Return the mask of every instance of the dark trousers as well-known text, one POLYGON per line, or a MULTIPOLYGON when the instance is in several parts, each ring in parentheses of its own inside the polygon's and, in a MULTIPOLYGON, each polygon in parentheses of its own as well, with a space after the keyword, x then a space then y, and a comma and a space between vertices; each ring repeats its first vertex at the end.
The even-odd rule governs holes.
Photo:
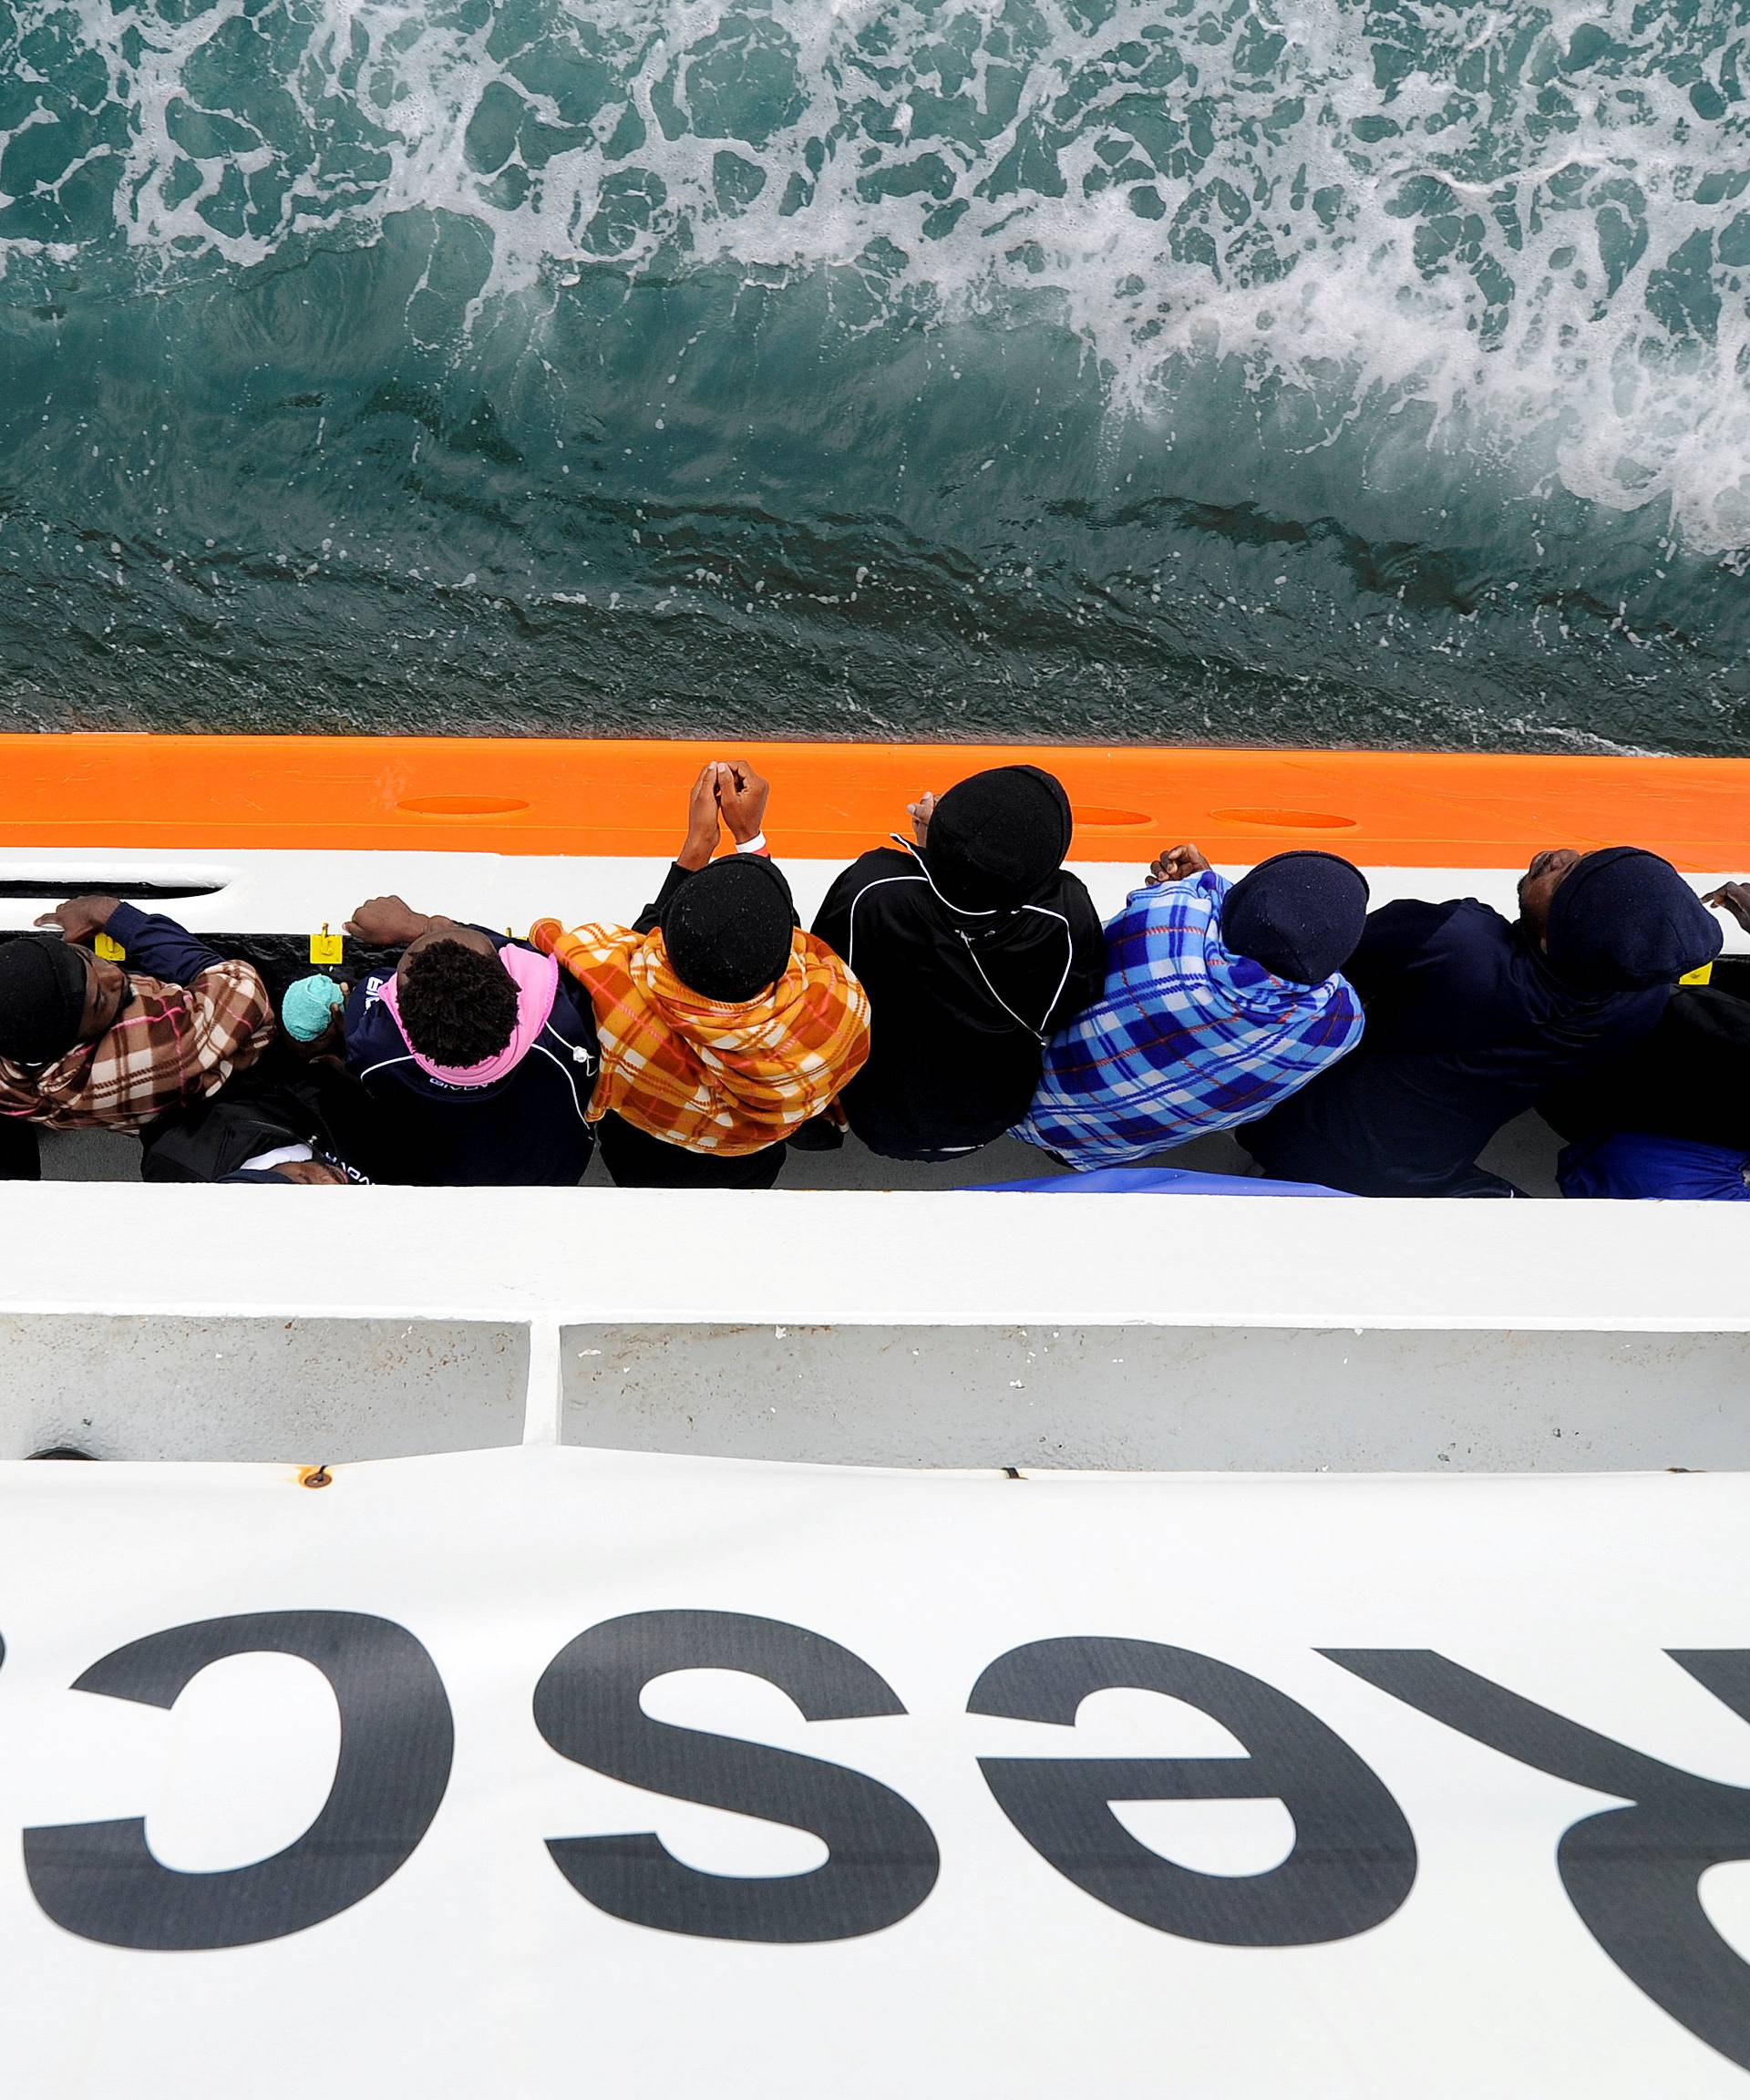
POLYGON ((595 1127, 602 1158, 612 1181, 620 1187, 765 1189, 772 1187, 781 1172, 787 1148, 781 1140, 748 1156, 732 1157, 689 1151, 653 1138, 611 1112, 595 1127))
POLYGON ((35 1124, 7 1115, 0 1117, 0 1179, 38 1181, 41 1178, 38 1136, 35 1124))

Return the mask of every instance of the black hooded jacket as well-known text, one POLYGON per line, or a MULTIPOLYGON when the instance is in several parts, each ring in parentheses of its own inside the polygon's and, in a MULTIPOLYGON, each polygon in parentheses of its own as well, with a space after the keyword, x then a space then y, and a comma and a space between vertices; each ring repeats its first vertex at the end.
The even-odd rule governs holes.
POLYGON ((872 1151, 911 1159, 974 1148, 1003 1134, 1025 1114, 1039 1079, 1045 1038, 1074 1019, 1104 988, 1102 926, 1084 884, 1061 868, 1072 833, 1069 803, 1058 781, 1037 767, 1010 766, 977 776, 943 796, 932 817, 925 852, 896 847, 869 851, 836 879, 812 928, 854 970, 871 999, 871 1056, 841 1096, 851 1128, 872 1151))
POLYGON ((1568 1082, 1537 1104, 1548 1122, 1570 1142, 1631 1131, 1750 1152, 1750 977, 1741 963, 1736 971, 1716 969, 1712 986, 1677 990, 1653 1029, 1629 1049, 1568 1082))

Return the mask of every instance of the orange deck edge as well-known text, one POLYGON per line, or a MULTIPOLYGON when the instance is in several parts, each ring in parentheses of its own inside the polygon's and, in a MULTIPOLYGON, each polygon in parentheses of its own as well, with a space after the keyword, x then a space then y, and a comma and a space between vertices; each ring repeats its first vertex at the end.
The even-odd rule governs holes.
POLYGON ((0 847, 108 850, 349 849, 468 850, 521 855, 663 855, 681 843, 687 788, 706 757, 744 755, 775 783, 767 830, 778 854, 844 860, 906 824, 905 803, 985 766, 1032 761, 1059 774, 1076 810, 1076 860, 1143 863, 1161 846, 1190 839, 1216 861, 1248 862, 1292 846, 1322 845, 1373 866, 1518 866, 1543 846, 1631 843, 1650 847, 1694 872, 1742 869, 1750 859, 1750 760, 1115 747, 451 738, 42 734, 0 736, 0 847))

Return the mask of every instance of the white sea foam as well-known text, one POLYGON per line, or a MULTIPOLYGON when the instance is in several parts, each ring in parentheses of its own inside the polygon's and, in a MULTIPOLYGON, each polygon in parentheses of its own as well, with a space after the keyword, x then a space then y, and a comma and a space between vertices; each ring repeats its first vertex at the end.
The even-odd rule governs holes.
MULTIPOLYGON (((255 267, 313 232, 368 242, 393 215, 418 211, 472 220, 490 236, 486 299, 563 299, 579 269, 609 260, 626 272, 722 266, 765 282, 826 271, 871 288, 878 305, 1008 328, 1049 319, 1076 332, 1115 409, 1171 421, 1187 377, 1229 359, 1297 445, 1314 448, 1359 421, 1378 425, 1374 469, 1459 453, 1618 511, 1650 506, 1693 552, 1750 547, 1750 158, 1738 73, 1750 60, 1736 0, 1370 6, 1345 0, 986 0, 917 6, 874 0, 279 0, 270 8, 22 0, 5 70, 41 86, 4 141, 74 118, 57 84, 84 51, 100 57, 126 136, 68 152, 52 184, 95 161, 113 163, 112 224, 77 230, 84 245, 124 240, 140 268, 255 267)), ((26 229, 0 242, 22 253, 45 237, 26 229)))

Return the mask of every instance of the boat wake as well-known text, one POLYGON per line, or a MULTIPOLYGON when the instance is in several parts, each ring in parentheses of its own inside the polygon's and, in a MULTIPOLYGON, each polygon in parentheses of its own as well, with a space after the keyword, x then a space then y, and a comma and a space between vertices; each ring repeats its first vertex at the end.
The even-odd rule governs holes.
POLYGON ((0 33, 0 655, 14 721, 1040 734, 1730 748, 1744 738, 1750 508, 1750 176, 1737 166, 1745 41, 1724 2, 1391 9, 1252 0, 986 0, 959 9, 818 0, 285 0, 161 6, 23 0, 0 33))

